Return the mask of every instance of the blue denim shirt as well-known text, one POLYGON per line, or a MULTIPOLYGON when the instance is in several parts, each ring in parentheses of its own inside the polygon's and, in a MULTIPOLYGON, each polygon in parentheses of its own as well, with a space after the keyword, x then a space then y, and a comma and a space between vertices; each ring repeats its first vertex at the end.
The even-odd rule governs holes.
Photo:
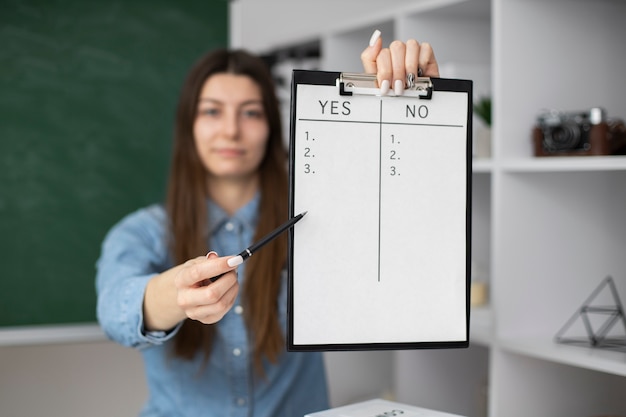
MULTIPOLYGON (((142 309, 144 292, 147 282, 155 275, 173 266, 167 247, 167 219, 164 207, 154 205, 129 214, 110 230, 103 243, 101 255, 97 263, 96 285, 98 296, 97 315, 101 326, 109 337, 121 344, 139 349, 144 359, 149 396, 140 416, 210 416, 257 417, 303 416, 307 413, 328 408, 327 389, 322 357, 320 353, 306 353, 284 352, 276 364, 266 363, 266 377, 257 375, 253 368, 251 352, 242 314, 243 309, 238 298, 234 306, 217 325, 216 335, 208 366, 202 367, 203 356, 198 354, 194 360, 186 360, 172 357, 169 353, 170 344, 181 325, 168 332, 149 332, 144 329, 142 309)), ((213 203, 209 204, 211 248, 221 256, 236 254, 251 244, 256 224, 259 200, 258 196, 231 217, 213 203)), ((282 326, 286 330, 286 277, 283 273, 283 285, 278 304, 282 326)), ((240 282, 245 278, 245 262, 237 269, 240 282)))

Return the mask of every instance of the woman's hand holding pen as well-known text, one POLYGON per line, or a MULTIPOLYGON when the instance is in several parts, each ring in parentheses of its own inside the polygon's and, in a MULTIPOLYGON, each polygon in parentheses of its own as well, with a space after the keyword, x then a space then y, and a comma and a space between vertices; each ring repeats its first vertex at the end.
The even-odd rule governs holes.
POLYGON ((385 95, 392 88, 396 95, 401 95, 408 83, 409 73, 413 77, 417 76, 432 77, 439 77, 439 68, 432 49, 429 43, 425 42, 420 43, 413 39, 409 39, 406 43, 395 39, 387 48, 383 48, 383 43, 380 31, 376 30, 372 36, 369 45, 361 54, 361 60, 366 73, 377 73, 377 79, 381 94, 385 95))
POLYGON ((236 268, 228 266, 227 261, 230 257, 220 257, 214 252, 210 252, 206 257, 199 257, 186 262, 175 276, 175 285, 177 289, 177 303, 184 312, 186 317, 207 324, 211 324, 220 320, 233 306, 239 290, 236 268), (221 278, 213 282, 209 279, 222 274, 221 278))
POLYGON ((145 293, 143 309, 144 315, 144 323, 147 330, 170 330, 184 319, 189 318, 208 324, 216 323, 228 312, 233 305, 239 290, 236 268, 228 266, 227 261, 233 257, 220 257, 214 252, 209 252, 208 256, 195 258, 162 273, 156 276, 148 282, 145 293), (211 278, 222 275, 218 281, 211 282, 211 278))

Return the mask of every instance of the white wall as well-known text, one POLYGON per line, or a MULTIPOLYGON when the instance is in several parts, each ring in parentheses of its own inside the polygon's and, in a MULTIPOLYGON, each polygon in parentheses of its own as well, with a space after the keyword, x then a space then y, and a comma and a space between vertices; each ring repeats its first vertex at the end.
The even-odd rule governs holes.
MULTIPOLYGON (((383 16, 394 11, 400 10, 405 5, 420 3, 430 3, 428 0, 367 0, 231 0, 231 24, 230 31, 231 47, 242 47, 254 52, 260 53, 265 52, 277 47, 290 45, 315 39, 322 30, 328 32, 337 32, 354 27, 364 21, 371 21, 373 16, 383 16)), ((363 46, 367 46, 369 38, 365 38, 363 46)))

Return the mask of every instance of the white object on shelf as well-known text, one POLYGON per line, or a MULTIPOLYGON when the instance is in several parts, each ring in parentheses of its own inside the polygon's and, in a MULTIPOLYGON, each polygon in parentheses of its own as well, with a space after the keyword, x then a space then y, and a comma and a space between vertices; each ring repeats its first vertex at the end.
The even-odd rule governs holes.
POLYGON ((419 407, 412 406, 396 402, 378 399, 371 400, 344 406, 335 408, 306 415, 305 417, 456 417, 461 417, 455 414, 451 414, 419 407))

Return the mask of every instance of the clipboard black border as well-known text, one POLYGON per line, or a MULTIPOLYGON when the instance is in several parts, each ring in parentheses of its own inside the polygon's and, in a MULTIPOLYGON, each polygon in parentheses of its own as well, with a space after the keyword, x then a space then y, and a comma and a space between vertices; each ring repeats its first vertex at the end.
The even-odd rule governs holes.
MULTIPOLYGON (((322 344, 294 344, 293 339, 294 318, 293 309, 294 296, 293 291, 294 284, 293 269, 294 229, 289 228, 288 241, 288 286, 286 343, 287 351, 294 352, 353 351, 433 349, 468 348, 470 343, 470 295, 471 273, 472 175, 472 154, 473 84, 471 80, 440 78, 431 78, 433 85, 433 94, 442 91, 464 92, 468 94, 467 130, 466 135, 466 282, 466 340, 421 342, 360 343, 322 344)), ((301 84, 335 86, 342 72, 310 70, 293 70, 291 88, 291 95, 289 139, 289 218, 294 216, 295 181, 294 177, 295 167, 295 139, 297 91, 297 86, 301 84)))

